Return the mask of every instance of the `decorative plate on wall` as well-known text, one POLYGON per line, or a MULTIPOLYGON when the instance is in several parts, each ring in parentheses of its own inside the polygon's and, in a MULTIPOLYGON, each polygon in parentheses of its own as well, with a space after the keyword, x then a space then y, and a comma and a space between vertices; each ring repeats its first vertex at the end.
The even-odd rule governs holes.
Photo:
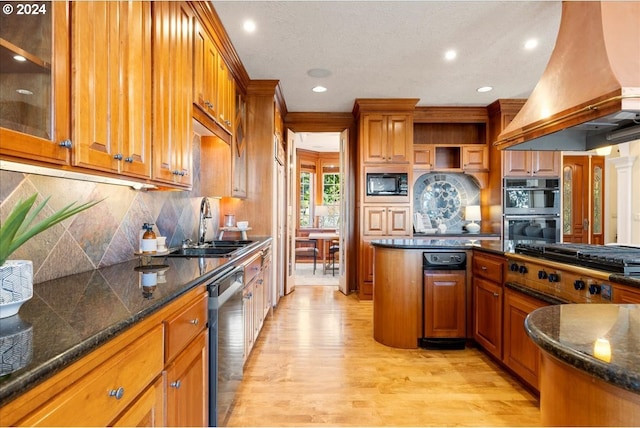
POLYGON ((428 173, 420 176, 414 185, 414 212, 422 214, 425 228, 436 227, 440 224, 444 224, 449 232, 457 233, 462 231, 462 227, 465 223, 464 218, 464 208, 468 205, 479 205, 480 187, 473 177, 463 174, 428 173))

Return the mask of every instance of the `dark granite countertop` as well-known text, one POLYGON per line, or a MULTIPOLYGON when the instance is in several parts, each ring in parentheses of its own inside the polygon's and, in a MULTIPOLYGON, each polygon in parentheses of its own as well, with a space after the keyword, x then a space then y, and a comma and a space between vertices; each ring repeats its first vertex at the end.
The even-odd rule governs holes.
POLYGON ((568 304, 543 307, 537 309, 528 315, 525 321, 525 329, 534 342, 545 351, 564 362, 578 369, 623 389, 640 394, 640 305, 596 304, 568 304), (606 349, 599 352, 595 350, 606 349))
POLYGON ((504 255, 503 244, 502 240, 492 240, 458 239, 449 238, 445 239, 436 239, 411 238, 407 239, 386 239, 374 240, 370 243, 375 246, 390 248, 427 250, 430 249, 452 249, 479 250, 500 255, 504 255))
POLYGON ((141 261, 137 259, 99 269, 40 283, 34 285, 34 297, 24 304, 17 315, 3 319, 0 323, 0 339, 31 351, 18 353, 21 368, 11 372, 9 366, 0 363, 0 404, 10 400, 48 378, 141 320, 165 306, 194 287, 206 281, 252 252, 266 244, 271 238, 258 239, 232 258, 195 258, 153 257, 151 261, 158 273, 157 284, 153 290, 142 286, 141 261))

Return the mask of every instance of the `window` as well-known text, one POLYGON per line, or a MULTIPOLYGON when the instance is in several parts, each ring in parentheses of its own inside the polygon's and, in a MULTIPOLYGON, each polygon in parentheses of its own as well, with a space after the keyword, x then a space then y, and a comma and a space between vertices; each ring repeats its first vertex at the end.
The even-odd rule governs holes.
POLYGON ((313 225, 311 213, 312 189, 312 173, 308 172, 300 172, 300 200, 299 207, 300 227, 312 227, 313 225))
POLYGON ((340 173, 323 173, 322 196, 322 203, 329 207, 329 215, 323 218, 323 227, 328 228, 337 228, 339 223, 340 186, 340 173))

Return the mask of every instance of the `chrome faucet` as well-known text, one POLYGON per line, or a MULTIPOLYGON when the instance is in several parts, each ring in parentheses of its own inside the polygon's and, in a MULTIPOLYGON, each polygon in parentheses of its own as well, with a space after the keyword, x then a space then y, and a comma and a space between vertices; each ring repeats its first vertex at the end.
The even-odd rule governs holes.
POLYGON ((197 245, 203 245, 205 241, 206 230, 207 228, 206 223, 206 219, 212 218, 211 209, 209 202, 207 197, 203 197, 200 205, 199 222, 198 236, 197 245))

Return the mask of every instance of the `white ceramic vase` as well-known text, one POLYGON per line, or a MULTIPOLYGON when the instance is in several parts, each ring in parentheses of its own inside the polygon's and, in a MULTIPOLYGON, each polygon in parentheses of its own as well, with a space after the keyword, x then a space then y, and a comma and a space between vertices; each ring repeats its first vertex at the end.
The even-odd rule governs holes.
POLYGON ((0 318, 6 318, 17 314, 22 304, 32 298, 33 294, 33 268, 32 261, 28 260, 7 260, 0 268, 0 318))

